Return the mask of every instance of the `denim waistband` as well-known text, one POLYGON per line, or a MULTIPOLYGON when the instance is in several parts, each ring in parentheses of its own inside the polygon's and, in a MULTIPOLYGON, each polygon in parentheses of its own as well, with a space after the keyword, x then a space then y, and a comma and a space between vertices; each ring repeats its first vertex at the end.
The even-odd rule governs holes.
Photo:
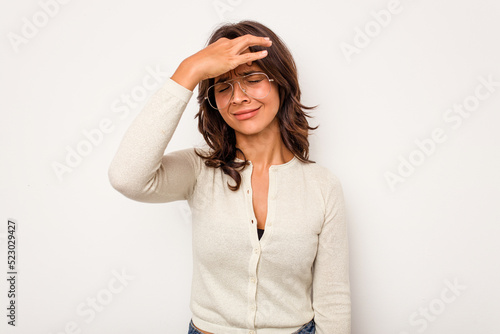
MULTIPOLYGON (((298 330, 290 334, 315 334, 315 326, 314 317, 311 321, 305 324, 298 330)), ((192 318, 189 325, 189 329, 188 334, 204 334, 198 330, 194 325, 192 318)), ((256 331, 258 334, 258 329, 256 331)), ((220 334, 218 333, 213 333, 216 334, 220 334)))

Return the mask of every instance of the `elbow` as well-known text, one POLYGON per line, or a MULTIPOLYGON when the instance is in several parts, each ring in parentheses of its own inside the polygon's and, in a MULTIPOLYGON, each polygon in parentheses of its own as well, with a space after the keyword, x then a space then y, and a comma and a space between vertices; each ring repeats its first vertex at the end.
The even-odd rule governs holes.
POLYGON ((125 173, 122 173, 122 171, 118 169, 112 164, 108 169, 108 179, 111 186, 116 190, 122 194, 128 197, 128 193, 130 192, 132 188, 132 184, 130 182, 130 178, 126 177, 125 173))
POLYGON ((113 167, 112 164, 108 170, 108 179, 110 184, 113 188, 124 196, 130 199, 141 202, 154 202, 151 197, 151 194, 148 186, 143 184, 140 179, 134 178, 133 175, 122 169, 113 167))
POLYGON ((113 188, 119 192, 122 192, 126 187, 124 184, 124 180, 119 175, 119 173, 113 169, 112 165, 108 170, 108 180, 110 184, 113 188))

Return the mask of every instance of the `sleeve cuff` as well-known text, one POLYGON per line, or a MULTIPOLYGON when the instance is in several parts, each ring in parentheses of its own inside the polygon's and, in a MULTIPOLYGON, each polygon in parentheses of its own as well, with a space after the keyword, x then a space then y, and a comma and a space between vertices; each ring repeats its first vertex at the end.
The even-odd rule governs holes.
POLYGON ((187 104, 192 96, 194 92, 190 90, 181 85, 170 78, 167 78, 167 79, 162 88, 162 90, 166 90, 167 91, 178 98, 183 101, 187 104))

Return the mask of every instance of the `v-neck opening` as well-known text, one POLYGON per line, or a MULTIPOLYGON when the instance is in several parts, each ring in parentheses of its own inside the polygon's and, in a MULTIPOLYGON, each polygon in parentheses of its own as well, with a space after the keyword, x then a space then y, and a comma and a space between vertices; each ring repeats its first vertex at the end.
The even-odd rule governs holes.
MULTIPOLYGON (((269 169, 279 169, 287 167, 291 165, 298 160, 295 155, 294 155, 292 159, 282 164, 274 165, 270 165, 269 169)), ((235 161, 243 162, 245 160, 235 157, 235 161)), ((248 161, 252 166, 253 164, 250 159, 248 161)))

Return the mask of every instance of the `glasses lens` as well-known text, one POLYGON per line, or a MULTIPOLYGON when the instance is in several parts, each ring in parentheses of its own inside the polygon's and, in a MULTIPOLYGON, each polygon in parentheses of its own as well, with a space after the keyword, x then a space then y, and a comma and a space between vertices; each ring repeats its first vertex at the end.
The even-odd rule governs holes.
POLYGON ((258 99, 264 98, 270 93, 271 87, 268 77, 264 74, 260 73, 252 74, 244 77, 242 81, 242 86, 248 96, 258 99))
POLYGON ((207 94, 208 92, 208 100, 211 107, 215 109, 219 109, 223 108, 228 105, 232 95, 233 87, 228 83, 217 83, 209 88, 207 94))
MULTIPOLYGON (((240 78, 239 82, 240 86, 244 93, 253 98, 259 99, 264 98, 270 93, 271 87, 270 81, 266 74, 260 73, 255 73, 240 78)), ((211 107, 215 109, 223 109, 228 105, 233 95, 233 87, 238 79, 233 80, 233 85, 230 84, 225 82, 216 84, 210 87, 207 92, 208 97, 208 101, 211 107)))

